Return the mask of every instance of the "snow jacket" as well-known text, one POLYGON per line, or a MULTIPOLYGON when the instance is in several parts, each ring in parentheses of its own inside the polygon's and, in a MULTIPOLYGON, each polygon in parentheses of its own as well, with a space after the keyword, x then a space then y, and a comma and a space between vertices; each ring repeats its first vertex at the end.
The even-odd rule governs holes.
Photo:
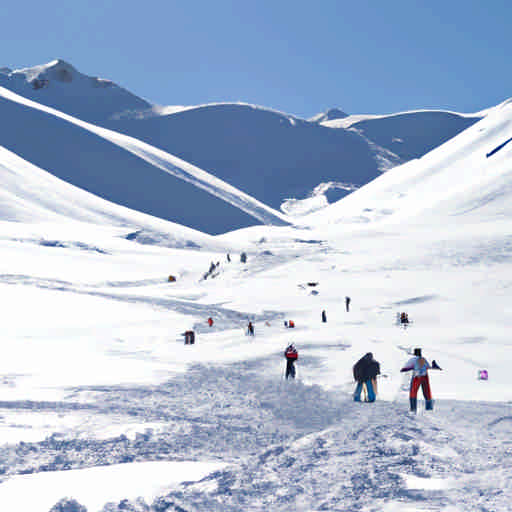
POLYGON ((374 379, 380 374, 380 365, 373 357, 372 353, 368 353, 360 359, 353 367, 353 372, 354 380, 358 382, 365 382, 369 380, 374 379))
POLYGON ((298 352, 296 348, 292 345, 289 345, 285 350, 284 355, 287 359, 291 359, 295 360, 298 359, 298 352))
POLYGON ((417 377, 426 376, 428 369, 432 368, 431 366, 425 358, 417 356, 415 356, 408 361, 400 371, 402 372, 411 371, 412 369, 413 373, 412 376, 417 377))

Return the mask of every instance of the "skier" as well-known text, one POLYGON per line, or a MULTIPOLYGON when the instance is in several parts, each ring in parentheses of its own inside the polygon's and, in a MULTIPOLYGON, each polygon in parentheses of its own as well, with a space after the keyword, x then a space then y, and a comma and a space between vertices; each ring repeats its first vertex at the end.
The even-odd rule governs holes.
POLYGON ((402 372, 413 371, 410 386, 409 398, 410 400, 410 408, 411 412, 416 412, 417 408, 417 392, 421 384, 423 394, 425 399, 425 410, 433 410, 433 403, 428 374, 428 370, 431 369, 441 370, 434 359, 431 366, 423 356, 421 348, 414 348, 414 357, 409 360, 400 371, 402 372))
POLYGON ((357 383, 357 384, 354 394, 354 401, 361 402, 361 393, 365 387, 366 390, 366 401, 371 402, 375 402, 377 391, 376 378, 380 373, 380 365, 373 357, 372 353, 368 351, 353 367, 353 373, 354 379, 357 383))
POLYGON ((227 255, 227 262, 231 262, 230 254, 228 252, 227 255))
POLYGON ((251 336, 254 336, 254 327, 251 321, 249 321, 248 324, 247 330, 247 334, 251 336))
POLYGON ((285 378, 288 379, 289 377, 294 379, 296 374, 294 363, 298 358, 298 352, 294 345, 290 344, 284 351, 284 355, 286 359, 286 369, 285 378))
POLYGON ((214 322, 213 321, 212 317, 209 317, 207 321, 210 328, 211 327, 212 327, 214 322))
POLYGON ((322 322, 325 323, 327 322, 326 312, 324 309, 322 312, 322 322))
POLYGON ((351 301, 350 297, 346 296, 345 299, 346 311, 349 312, 349 308, 350 302, 351 301))

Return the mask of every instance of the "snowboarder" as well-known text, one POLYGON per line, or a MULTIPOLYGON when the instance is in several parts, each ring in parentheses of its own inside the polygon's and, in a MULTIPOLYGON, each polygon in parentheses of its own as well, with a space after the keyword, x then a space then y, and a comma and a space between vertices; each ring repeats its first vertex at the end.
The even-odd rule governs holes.
POLYGON ((351 301, 350 297, 346 295, 345 300, 346 311, 349 312, 350 301, 351 301))
POLYGON ((295 379, 296 372, 294 364, 298 357, 298 352, 294 345, 290 344, 284 351, 284 355, 286 359, 286 368, 285 377, 286 379, 291 378, 295 379))
POLYGON ((248 324, 247 330, 247 334, 250 336, 254 336, 254 327, 251 321, 249 321, 248 324))
POLYGON ((402 372, 413 371, 410 386, 409 398, 410 402, 410 408, 411 412, 416 412, 417 408, 417 392, 421 384, 423 394, 425 399, 425 410, 433 410, 433 403, 428 374, 428 370, 431 369, 441 370, 434 359, 431 366, 423 356, 421 348, 414 348, 414 357, 409 360, 400 371, 402 372))
POLYGON ((207 321, 210 328, 211 327, 212 327, 214 322, 213 321, 212 317, 209 317, 207 321))
POLYGON ((361 402, 361 393, 365 388, 366 392, 366 397, 365 401, 371 402, 375 401, 377 392, 376 379, 380 372, 380 365, 373 357, 372 353, 368 351, 353 367, 353 373, 354 379, 357 383, 354 395, 354 401, 361 402))
POLYGON ((326 312, 324 309, 322 312, 322 322, 325 323, 327 322, 326 312))

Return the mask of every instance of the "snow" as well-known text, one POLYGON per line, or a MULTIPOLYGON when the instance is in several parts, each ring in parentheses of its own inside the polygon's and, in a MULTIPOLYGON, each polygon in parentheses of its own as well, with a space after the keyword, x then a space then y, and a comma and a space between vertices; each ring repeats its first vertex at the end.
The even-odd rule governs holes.
MULTIPOLYGON (((6 148, 0 149, 0 292, 3 296, 0 371, 0 510, 47 512, 65 497, 73 498, 90 512, 206 510, 211 511, 354 511, 378 512, 509 510, 512 497, 511 443, 510 330, 512 326, 512 238, 510 234, 512 166, 510 143, 488 159, 485 155, 511 137, 512 104, 505 102, 453 139, 424 156, 392 169, 333 205, 301 211, 284 226, 257 225, 213 236, 104 200, 55 176, 51 171, 6 148), (408 413, 408 376, 399 370, 417 346, 429 360, 435 359, 444 370, 430 372, 435 411, 426 411, 420 394, 418 414, 408 413), (352 364, 370 350, 381 364, 377 401, 373 404, 353 402, 352 364), (299 350, 296 381, 285 381, 283 350, 292 341, 299 350), (396 313, 406 310, 412 323, 405 329, 395 323, 396 313), (191 328, 196 332, 196 344, 184 345, 183 332, 191 328), (255 338, 245 336, 248 319, 255 325, 255 338), (480 368, 489 371, 487 382, 476 379, 480 368), (352 297, 350 312, 345 311, 344 296, 352 297), (292 319, 297 327, 287 330, 283 321, 292 319), (205 276, 212 262, 216 265, 215 275, 205 276), (326 310, 328 323, 321 323, 321 311, 326 310), (247 264, 240 261, 240 252, 247 252, 247 264)), ((41 114, 50 127, 71 125, 165 167, 172 166, 241 202, 245 193, 149 144, 33 103, 2 89, 4 100, 41 114)), ((269 207, 247 198, 248 208, 276 215, 269 207)))
POLYGON ((203 462, 145 462, 136 464, 123 464, 60 472, 48 472, 31 475, 20 475, 10 480, 0 487, 0 501, 5 510, 24 510, 34 512, 47 512, 62 496, 62 487, 66 489, 67 497, 71 497, 91 510, 100 510, 105 503, 127 499, 143 498, 149 502, 173 483, 202 478, 205 475, 223 467, 223 464, 203 462))

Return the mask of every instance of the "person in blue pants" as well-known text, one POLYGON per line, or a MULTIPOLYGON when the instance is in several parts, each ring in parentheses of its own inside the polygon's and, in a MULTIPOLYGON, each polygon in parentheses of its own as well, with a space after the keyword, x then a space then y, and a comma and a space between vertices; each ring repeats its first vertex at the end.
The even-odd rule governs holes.
POLYGON ((366 397, 365 401, 370 402, 374 402, 376 398, 376 379, 380 372, 380 364, 373 358, 373 354, 369 352, 362 357, 353 367, 353 371, 354 379, 357 383, 354 395, 354 401, 361 401, 361 393, 365 388, 366 392, 366 397))

